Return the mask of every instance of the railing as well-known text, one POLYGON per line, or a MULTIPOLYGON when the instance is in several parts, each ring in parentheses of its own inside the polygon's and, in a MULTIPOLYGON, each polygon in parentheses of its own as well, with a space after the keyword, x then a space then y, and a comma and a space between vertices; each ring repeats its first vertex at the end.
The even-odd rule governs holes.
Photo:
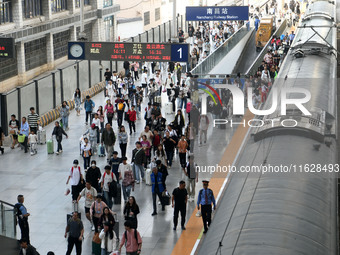
POLYGON ((16 214, 15 210, 14 205, 8 203, 0 200, 0 223, 1 235, 11 238, 16 238, 16 214))
POLYGON ((229 38, 218 48, 213 52, 203 61, 196 66, 191 72, 193 74, 207 74, 230 52, 239 42, 249 31, 249 29, 247 25, 249 22, 243 26, 229 38))
POLYGON ((12 7, 11 2, 0 2, 0 24, 2 24, 12 22, 12 7))

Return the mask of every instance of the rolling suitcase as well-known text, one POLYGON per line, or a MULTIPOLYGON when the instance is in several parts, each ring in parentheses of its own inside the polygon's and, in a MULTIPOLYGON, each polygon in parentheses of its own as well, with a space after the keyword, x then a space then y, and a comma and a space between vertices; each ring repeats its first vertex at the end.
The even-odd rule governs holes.
POLYGON ((152 185, 151 180, 151 169, 147 168, 145 171, 145 181, 146 185, 152 185))
POLYGON ((52 137, 51 139, 47 141, 47 153, 49 154, 53 154, 54 152, 54 142, 52 137))
POLYGON ((114 196, 114 204, 121 204, 121 186, 118 182, 117 184, 117 194, 115 198, 114 196))
POLYGON ((81 213, 79 212, 78 203, 73 203, 73 210, 72 212, 67 214, 67 224, 70 218, 72 218, 73 212, 77 211, 78 213, 78 218, 81 219, 81 213))
POLYGON ((165 102, 164 110, 166 115, 173 114, 173 107, 171 102, 167 102, 166 104, 165 102))
POLYGON ((41 130, 37 131, 38 140, 38 144, 46 144, 46 130, 41 130))

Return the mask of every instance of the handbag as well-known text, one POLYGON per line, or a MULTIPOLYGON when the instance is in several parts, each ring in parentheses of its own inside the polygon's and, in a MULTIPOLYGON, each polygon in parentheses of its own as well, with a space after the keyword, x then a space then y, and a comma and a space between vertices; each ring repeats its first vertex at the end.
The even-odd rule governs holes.
POLYGON ((112 112, 108 112, 107 115, 108 118, 113 118, 113 113, 112 112))
POLYGON ((99 233, 95 233, 93 237, 93 242, 99 244, 101 244, 101 239, 99 237, 99 233))
POLYGON ((22 134, 19 134, 18 137, 18 142, 20 143, 24 143, 26 135, 22 134))
POLYGON ((167 191, 163 191, 162 193, 163 203, 165 205, 170 205, 171 196, 170 195, 167 191))

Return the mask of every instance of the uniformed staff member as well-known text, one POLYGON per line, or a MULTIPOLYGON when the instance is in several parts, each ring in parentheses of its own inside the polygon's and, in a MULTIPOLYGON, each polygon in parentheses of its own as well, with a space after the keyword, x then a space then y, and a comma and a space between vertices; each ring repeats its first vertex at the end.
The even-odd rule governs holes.
POLYGON ((212 190, 208 188, 209 181, 203 180, 203 189, 201 189, 198 196, 197 205, 197 209, 200 210, 200 205, 201 207, 201 212, 204 228, 204 232, 202 233, 207 233, 209 227, 211 223, 212 205, 211 207, 212 202, 214 206, 214 210, 216 210, 216 205, 214 196, 212 190))
POLYGON ((183 180, 179 182, 179 187, 178 187, 173 190, 172 197, 172 206, 174 209, 174 219, 173 217, 174 226, 173 230, 176 230, 178 222, 179 211, 180 213, 181 211, 181 226, 182 230, 186 229, 184 225, 185 223, 186 211, 186 207, 188 195, 188 193, 185 187, 185 183, 183 180))
POLYGON ((21 230, 21 239, 23 239, 27 241, 27 244, 30 244, 29 231, 28 217, 30 216, 30 213, 28 213, 26 207, 23 205, 24 201, 24 196, 22 195, 18 195, 17 200, 19 202, 15 205, 16 211, 16 215, 18 219, 19 226, 21 230))

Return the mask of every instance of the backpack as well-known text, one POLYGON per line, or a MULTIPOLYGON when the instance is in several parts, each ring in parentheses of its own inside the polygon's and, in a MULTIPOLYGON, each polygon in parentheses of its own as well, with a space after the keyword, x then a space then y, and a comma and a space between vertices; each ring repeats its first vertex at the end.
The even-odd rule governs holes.
POLYGON ((124 106, 124 103, 120 102, 119 104, 118 102, 118 110, 123 110, 124 106))
MULTIPOLYGON (((112 197, 116 197, 117 195, 117 185, 116 181, 115 181, 113 176, 113 172, 111 171, 112 182, 110 182, 109 187, 109 193, 112 197)), ((103 175, 103 183, 106 175, 106 171, 103 175)))
MULTIPOLYGON (((132 229, 134 230, 134 236, 138 245, 139 245, 138 241, 137 230, 136 229, 132 229)), ((127 239, 127 231, 124 232, 125 240, 125 245, 126 247, 127 239)))
POLYGON ((20 208, 22 205, 23 204, 17 203, 14 205, 14 207, 16 215, 18 218, 18 220, 21 214, 22 216, 22 211, 21 213, 20 208))

